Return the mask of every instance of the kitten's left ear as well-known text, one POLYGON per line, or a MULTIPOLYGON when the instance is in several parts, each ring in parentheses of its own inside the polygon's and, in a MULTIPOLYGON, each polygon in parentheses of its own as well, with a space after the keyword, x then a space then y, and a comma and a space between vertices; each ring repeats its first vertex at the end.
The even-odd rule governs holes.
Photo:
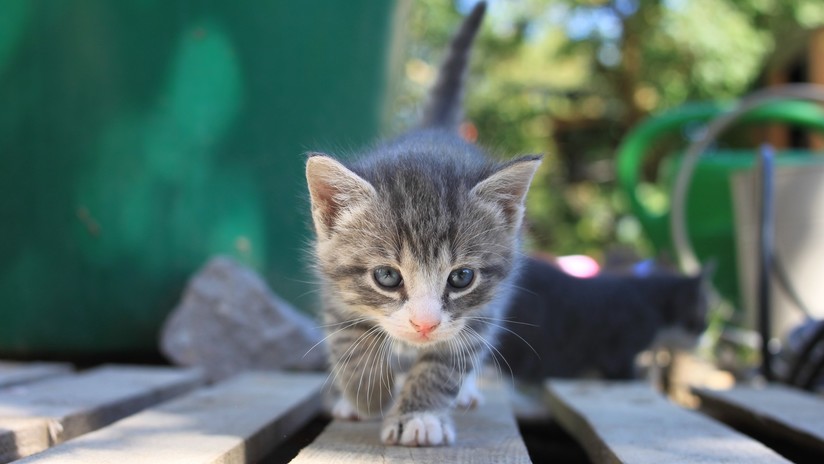
POLYGON ((319 236, 328 236, 343 217, 357 209, 376 195, 374 187, 368 182, 336 160, 328 156, 318 153, 312 153, 306 162, 306 175, 312 206, 312 215, 316 230, 319 236))
POLYGON ((479 183, 472 189, 472 193, 482 200, 495 204, 500 208, 508 222, 516 228, 520 227, 524 209, 524 201, 531 181, 543 158, 539 155, 531 155, 516 159, 506 164, 500 169, 479 183))

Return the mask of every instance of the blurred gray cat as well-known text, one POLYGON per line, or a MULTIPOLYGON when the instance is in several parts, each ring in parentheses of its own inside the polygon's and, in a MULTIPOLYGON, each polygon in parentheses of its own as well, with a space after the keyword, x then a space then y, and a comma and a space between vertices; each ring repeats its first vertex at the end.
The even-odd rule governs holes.
POLYGON ((333 410, 335 417, 355 419, 383 414, 381 441, 390 445, 425 446, 451 444, 456 436, 449 412, 451 406, 477 404, 481 397, 472 386, 473 372, 489 349, 508 301, 518 265, 519 234, 522 222, 524 198, 541 157, 529 156, 502 163, 489 159, 482 150, 460 138, 457 130, 462 118, 461 90, 471 44, 482 19, 486 5, 480 2, 468 16, 451 44, 420 128, 396 139, 376 146, 352 163, 344 163, 324 154, 310 154, 306 171, 316 235, 315 249, 316 265, 321 284, 333 380, 342 397, 333 410), (406 359, 408 368, 400 391, 393 394, 394 385, 406 359))
POLYGON ((712 265, 695 277, 658 273, 642 277, 604 274, 584 279, 571 276, 552 264, 530 257, 524 264, 516 292, 507 315, 506 331, 500 338, 500 356, 505 359, 514 376, 519 380, 537 382, 550 377, 579 377, 595 373, 607 379, 629 379, 635 377, 634 361, 637 354, 659 342, 669 345, 675 343, 686 349, 690 342, 694 343, 707 326, 706 317, 709 301, 709 276, 712 272, 712 265))

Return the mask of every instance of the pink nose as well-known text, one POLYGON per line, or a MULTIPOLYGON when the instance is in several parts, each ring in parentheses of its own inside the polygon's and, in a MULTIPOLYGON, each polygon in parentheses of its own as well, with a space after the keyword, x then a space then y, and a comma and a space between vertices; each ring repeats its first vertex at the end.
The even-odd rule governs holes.
POLYGON ((433 331, 440 325, 440 321, 434 321, 420 320, 418 321, 411 319, 409 321, 413 328, 421 335, 425 336, 429 334, 433 331))

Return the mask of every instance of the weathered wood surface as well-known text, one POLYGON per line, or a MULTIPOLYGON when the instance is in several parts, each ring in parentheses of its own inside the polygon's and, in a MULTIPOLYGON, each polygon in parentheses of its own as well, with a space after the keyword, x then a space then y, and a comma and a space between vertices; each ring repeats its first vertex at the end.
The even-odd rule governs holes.
POLYGON ((612 382, 551 380, 546 383, 548 400, 554 417, 582 446, 594 463, 737 463, 748 462, 769 463, 790 462, 763 445, 719 423, 696 412, 683 409, 671 403, 643 382, 612 382))
POLYGON ((60 375, 68 374, 72 372, 72 365, 65 363, 57 363, 37 362, 29 363, 5 361, 0 361, 0 388, 8 387, 22 384, 60 375))
POLYGON ((0 418, 0 463, 7 463, 22 456, 26 456, 40 451, 50 446, 51 440, 49 434, 48 424, 41 419, 29 418, 0 418))
POLYGON ((517 428, 506 391, 500 385, 485 387, 486 403, 471 411, 455 411, 454 415, 457 434, 456 444, 446 447, 414 448, 383 445, 379 438, 380 420, 357 422, 335 421, 311 444, 302 450, 292 462, 298 464, 355 464, 379 462, 428 464, 433 463, 492 463, 501 464, 530 463, 529 456, 517 428))
POLYGON ((824 400, 820 397, 792 388, 776 384, 761 387, 741 386, 726 390, 693 389, 693 392, 701 399, 702 407, 713 415, 733 424, 745 422, 748 427, 759 429, 762 433, 778 436, 822 453, 822 462, 824 462, 824 400))
POLYGON ((146 407, 166 400, 189 390, 203 383, 203 376, 194 370, 159 367, 135 367, 105 366, 82 373, 53 378, 0 391, 0 463, 5 463, 17 458, 41 451, 53 445, 107 425, 146 407))
POLYGON ((133 464, 144 463, 161 464, 238 463, 257 462, 292 433, 317 414, 321 406, 320 391, 326 376, 321 374, 269 373, 243 374, 209 388, 204 388, 172 401, 143 411, 107 427, 85 435, 23 460, 18 464, 133 464))

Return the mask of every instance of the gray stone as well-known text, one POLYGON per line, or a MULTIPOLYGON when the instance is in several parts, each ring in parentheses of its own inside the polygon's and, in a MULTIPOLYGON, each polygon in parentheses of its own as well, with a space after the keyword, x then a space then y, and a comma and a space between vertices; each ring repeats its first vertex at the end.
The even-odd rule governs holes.
POLYGON ((162 330, 160 345, 161 351, 173 362, 180 365, 202 367, 214 381, 244 370, 273 370, 278 369, 323 370, 326 362, 325 348, 322 344, 323 335, 317 323, 274 294, 258 274, 227 257, 218 256, 212 259, 190 279, 180 302, 167 319, 162 330))

